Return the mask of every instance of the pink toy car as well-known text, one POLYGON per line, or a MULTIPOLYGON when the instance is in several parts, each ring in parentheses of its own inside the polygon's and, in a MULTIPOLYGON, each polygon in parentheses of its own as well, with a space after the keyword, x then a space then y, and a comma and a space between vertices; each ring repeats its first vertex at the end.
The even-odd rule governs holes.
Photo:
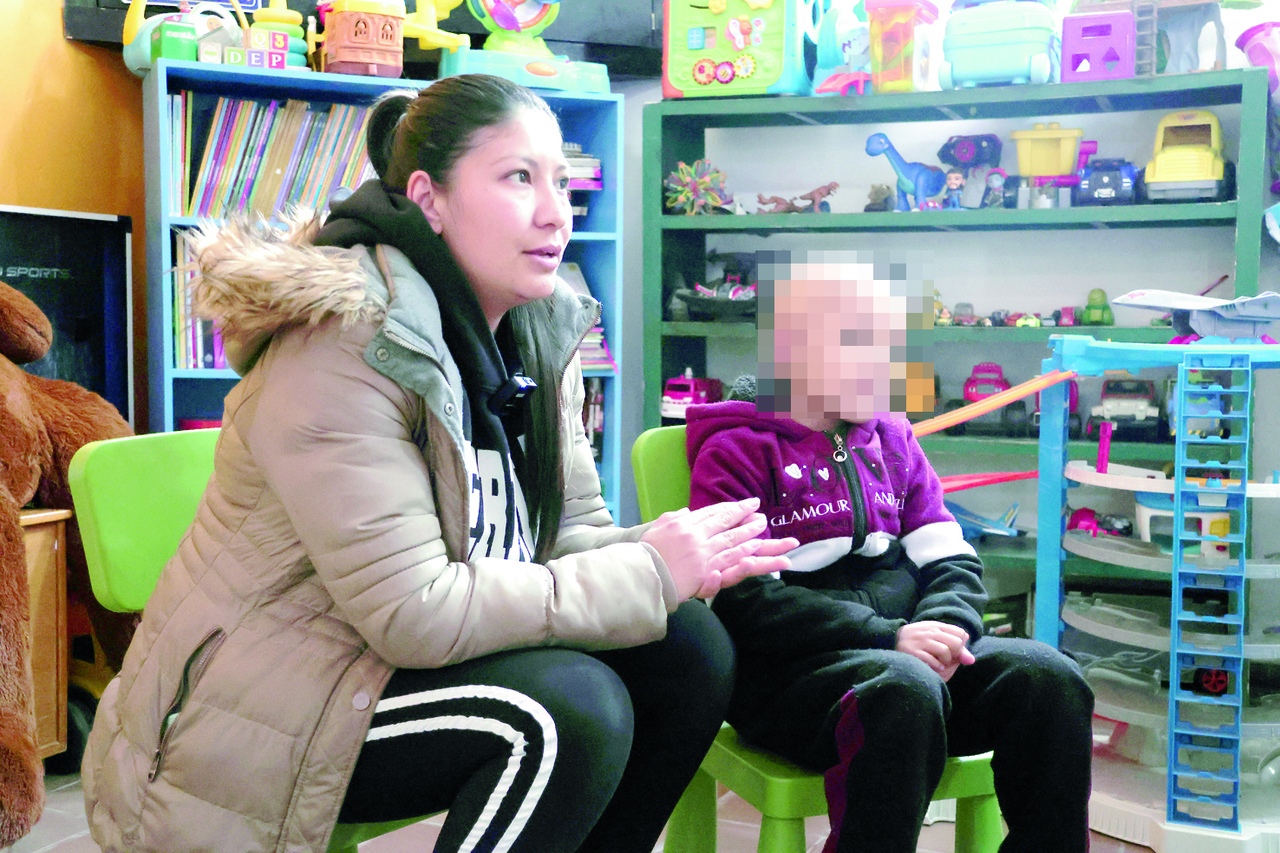
POLYGON ((1012 385, 1004 378, 1002 368, 997 364, 990 362, 976 364, 969 378, 965 381, 963 393, 964 399, 968 402, 976 402, 1001 391, 1008 390, 1012 385))
POLYGON ((689 405, 716 402, 722 400, 723 390, 722 382, 718 379, 706 378, 696 378, 691 375, 691 370, 687 370, 685 375, 666 380, 660 407, 660 416, 664 418, 684 419, 686 409, 689 405))
MULTIPOLYGON (((976 364, 963 386, 963 400, 949 400, 943 408, 947 412, 961 408, 967 403, 976 402, 1010 388, 1010 383, 1004 378, 1002 368, 992 361, 976 364)), ((1011 436, 1023 436, 1027 434, 1028 420, 1025 400, 1016 400, 999 409, 1000 431, 1011 436)), ((945 430, 949 435, 963 435, 969 422, 978 425, 982 422, 976 418, 972 421, 958 424, 945 430)))

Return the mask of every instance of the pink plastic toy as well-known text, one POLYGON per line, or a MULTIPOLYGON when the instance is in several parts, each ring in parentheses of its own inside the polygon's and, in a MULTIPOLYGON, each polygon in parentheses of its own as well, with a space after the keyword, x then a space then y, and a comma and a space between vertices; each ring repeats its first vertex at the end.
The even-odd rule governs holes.
POLYGON ((1277 67, 1280 62, 1280 22, 1267 22, 1248 28, 1238 37, 1235 44, 1238 49, 1242 50, 1251 65, 1268 69, 1269 92, 1274 96, 1280 88, 1280 74, 1277 67))
POLYGON ((1107 473, 1109 462, 1109 455, 1111 439, 1114 425, 1111 421, 1102 421, 1099 426, 1099 444, 1095 468, 1098 474, 1103 474, 1107 473))
POLYGON ((1061 82, 1093 81, 1131 78, 1135 76, 1135 23, 1133 11, 1128 10, 1068 15, 1062 18, 1062 53, 1061 82))

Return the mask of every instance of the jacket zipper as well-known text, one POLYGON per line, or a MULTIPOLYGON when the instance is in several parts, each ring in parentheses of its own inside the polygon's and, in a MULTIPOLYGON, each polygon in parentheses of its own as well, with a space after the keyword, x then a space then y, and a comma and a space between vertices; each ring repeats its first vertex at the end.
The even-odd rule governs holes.
POLYGON ((430 353, 419 347, 407 341, 389 330, 384 328, 383 333, 388 339, 394 342, 398 345, 417 354, 421 355, 438 364, 436 358, 430 353))
MULTIPOLYGON (((866 522, 865 509, 860 481, 856 468, 852 464, 843 439, 836 430, 826 432, 835 448, 832 458, 843 473, 849 487, 851 507, 854 514, 854 532, 853 541, 856 545, 855 549, 861 548, 866 538, 866 522)), ((865 463, 865 457, 859 452, 865 463)), ((861 451, 859 447, 854 451, 861 451)))
MULTIPOLYGON (((560 373, 560 386, 562 389, 567 373, 567 371, 572 362, 574 354, 578 351, 582 342, 591 329, 598 325, 602 314, 602 307, 598 302, 593 319, 587 326, 581 334, 575 344, 569 351, 568 357, 563 364, 560 373)), ((558 387, 557 395, 560 389, 558 387)))
POLYGON ((206 635, 189 658, 184 668, 177 693, 162 719, 157 747, 152 760, 148 774, 148 781, 153 781, 158 773, 164 753, 179 716, 187 700, 194 685, 226 636, 222 628, 215 628, 206 635))

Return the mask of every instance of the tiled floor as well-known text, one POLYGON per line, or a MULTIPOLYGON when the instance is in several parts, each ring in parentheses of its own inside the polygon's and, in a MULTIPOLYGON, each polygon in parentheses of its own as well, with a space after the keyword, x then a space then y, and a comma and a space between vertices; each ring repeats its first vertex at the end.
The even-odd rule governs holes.
MULTIPOLYGON (((2 853, 101 853, 89 837, 78 776, 47 776, 47 801, 43 817, 30 834, 2 853)), ((719 812, 718 853, 755 853, 759 824, 759 814, 733 794, 722 796, 719 812)), ((435 844, 440 818, 434 818, 362 844, 360 853, 425 853, 435 844)), ((954 853, 953 824, 941 821, 924 828, 918 849, 922 853, 954 853)), ((1091 853, 1151 853, 1147 848, 1127 844, 1096 833, 1092 837, 1091 853)), ((808 853, 821 853, 827 830, 826 818, 810 818, 807 823, 808 853)), ((661 851, 661 842, 654 852, 661 851)))

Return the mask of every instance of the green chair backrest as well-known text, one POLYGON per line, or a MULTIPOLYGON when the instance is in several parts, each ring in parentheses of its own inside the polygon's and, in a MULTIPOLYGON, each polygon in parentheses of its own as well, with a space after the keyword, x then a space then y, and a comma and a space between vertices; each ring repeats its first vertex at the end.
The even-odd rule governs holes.
POLYGON ((213 470, 214 452, 220 430, 215 428, 135 436, 92 442, 78 449, 69 466, 68 477, 95 599, 108 609, 119 612, 142 611, 161 573, 190 525, 213 470))
POLYGON ((663 513, 688 506, 690 498, 690 472, 686 450, 686 428, 681 426, 651 428, 638 436, 632 448, 632 463, 639 510, 643 522, 653 520, 663 513))

